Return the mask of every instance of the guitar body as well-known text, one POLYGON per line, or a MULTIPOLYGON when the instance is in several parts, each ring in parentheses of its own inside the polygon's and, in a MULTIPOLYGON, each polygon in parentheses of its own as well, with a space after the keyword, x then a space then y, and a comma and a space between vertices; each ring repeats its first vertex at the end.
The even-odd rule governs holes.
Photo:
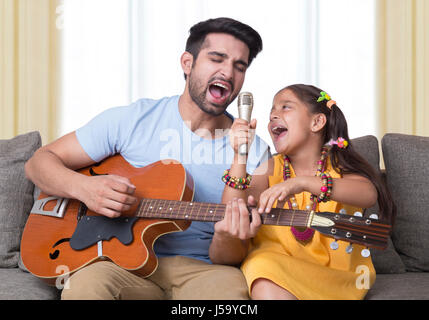
MULTIPOLYGON (((22 260, 26 268, 33 274, 51 284, 55 284, 56 278, 67 276, 92 263, 102 260, 109 260, 121 267, 144 277, 151 275, 157 269, 157 259, 153 249, 153 245, 157 238, 164 234, 185 230, 190 225, 191 221, 158 220, 133 218, 138 208, 138 204, 116 221, 105 217, 89 210, 79 201, 70 199, 62 217, 51 216, 34 212, 34 207, 28 219, 22 236, 21 247, 22 260), (73 242, 78 236, 73 237, 74 233, 79 233, 80 240, 75 245, 78 249, 72 249, 73 242), (125 225, 117 231, 117 226, 125 225), (77 231, 78 223, 81 227, 77 231), (83 224, 87 222, 96 224, 83 224)), ((181 164, 172 160, 157 162, 142 168, 134 168, 119 155, 115 155, 96 165, 80 170, 80 174, 91 175, 99 175, 112 174, 128 178, 136 187, 135 195, 141 199, 146 198, 191 201, 193 197, 193 179, 181 164)), ((54 209, 57 199, 44 203, 43 210, 47 212, 54 209)), ((47 199, 48 195, 41 193, 39 200, 47 199)))

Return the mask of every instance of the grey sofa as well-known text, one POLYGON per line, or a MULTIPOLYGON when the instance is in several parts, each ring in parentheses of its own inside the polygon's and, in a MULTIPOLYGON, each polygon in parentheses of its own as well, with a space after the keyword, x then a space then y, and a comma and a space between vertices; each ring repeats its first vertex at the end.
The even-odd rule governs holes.
MULTIPOLYGON (((382 140, 382 150, 386 169, 384 175, 398 207, 398 212, 388 249, 383 251, 371 250, 372 255, 377 274, 376 282, 367 295, 366 299, 429 299, 429 201, 429 138, 396 134, 388 134, 382 140)), ((20 238, 28 215, 37 194, 33 184, 25 178, 24 164, 41 145, 41 139, 38 132, 32 132, 7 140, 0 140, 0 300, 22 299, 45 300, 60 299, 60 290, 47 285, 27 272, 20 261, 20 238)), ((379 145, 377 139, 371 135, 352 140, 354 146, 373 166, 379 169, 379 145)), ((376 207, 370 209, 367 214, 378 211, 376 207)))

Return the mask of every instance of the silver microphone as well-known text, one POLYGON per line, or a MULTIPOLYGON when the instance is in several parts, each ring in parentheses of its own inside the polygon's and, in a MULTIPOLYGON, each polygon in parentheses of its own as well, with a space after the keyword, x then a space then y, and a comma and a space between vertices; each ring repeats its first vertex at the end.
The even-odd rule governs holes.
MULTIPOLYGON (((238 99, 238 108, 239 118, 248 121, 249 123, 251 119, 251 115, 253 108, 253 95, 249 92, 243 92, 239 94, 238 99)), ((243 144, 239 146, 239 154, 242 155, 247 155, 249 150, 249 148, 247 144, 243 144)))

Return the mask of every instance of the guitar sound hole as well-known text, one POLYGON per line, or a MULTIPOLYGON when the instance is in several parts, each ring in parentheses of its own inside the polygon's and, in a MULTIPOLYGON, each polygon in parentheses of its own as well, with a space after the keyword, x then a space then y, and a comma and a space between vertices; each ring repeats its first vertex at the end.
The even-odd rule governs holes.
POLYGON ((54 260, 58 258, 60 252, 58 251, 60 250, 56 250, 52 253, 49 253, 49 256, 51 260, 54 260))
MULTIPOLYGON (((71 241, 70 240, 70 238, 63 238, 56 242, 52 247, 53 248, 54 248, 63 243, 71 241)), ((57 259, 60 253, 60 251, 59 250, 55 250, 53 253, 49 253, 49 256, 51 260, 53 260, 57 259)))

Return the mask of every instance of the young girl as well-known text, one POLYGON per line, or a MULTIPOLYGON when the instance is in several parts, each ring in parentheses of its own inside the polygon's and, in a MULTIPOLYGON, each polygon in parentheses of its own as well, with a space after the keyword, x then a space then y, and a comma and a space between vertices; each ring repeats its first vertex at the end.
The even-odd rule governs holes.
MULTIPOLYGON (((390 194, 379 176, 367 162, 355 152, 348 136, 346 121, 342 112, 329 95, 316 87, 305 85, 293 85, 280 90, 274 98, 268 129, 278 154, 257 169, 252 178, 246 174, 245 157, 238 154, 239 145, 246 143, 248 130, 256 125, 254 121, 250 124, 237 119, 232 128, 231 143, 235 151, 234 162, 222 179, 226 183, 222 200, 230 209, 233 203, 237 208, 237 199, 259 199, 258 207, 259 213, 268 213, 272 207, 333 212, 351 214, 373 206, 378 199, 381 219, 392 219, 395 209, 390 194)), ((311 229, 305 228, 262 225, 250 243, 250 250, 241 267, 248 283, 250 296, 254 299, 363 299, 375 280, 375 271, 370 257, 365 257, 360 253, 364 247, 355 244, 351 251, 348 242, 336 241, 311 229)))

